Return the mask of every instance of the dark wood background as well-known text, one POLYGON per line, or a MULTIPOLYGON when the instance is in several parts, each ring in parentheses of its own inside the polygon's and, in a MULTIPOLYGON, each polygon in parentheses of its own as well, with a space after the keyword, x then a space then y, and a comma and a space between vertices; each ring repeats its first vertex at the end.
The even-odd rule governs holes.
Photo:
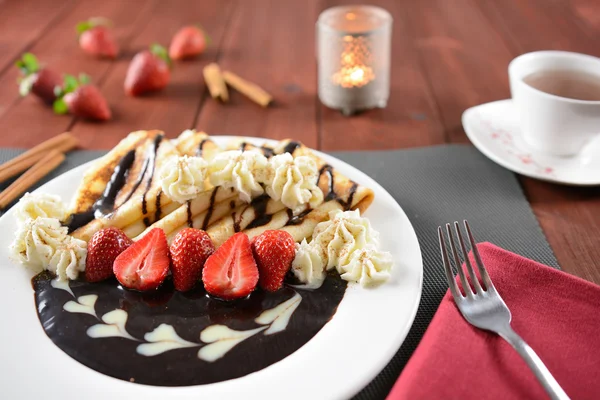
MULTIPOLYGON (((391 97, 387 108, 348 118, 319 104, 316 91, 315 24, 318 14, 329 6, 356 2, 352 0, 168 0, 63 0, 0 0, 0 146, 29 147, 68 129, 80 137, 85 149, 109 149, 131 130, 157 128, 173 137, 190 126, 212 133, 249 135, 279 139, 293 137, 323 151, 404 148, 447 143, 468 143, 460 121, 462 112, 470 106, 510 97, 506 67, 512 58, 528 51, 553 49, 568 50, 600 56, 600 3, 596 0, 384 0, 368 1, 388 9, 394 16, 391 97), (88 73, 110 102, 115 119, 103 125, 55 115, 33 97, 21 98, 18 94, 14 62, 24 50, 34 52, 44 64, 62 73, 88 73), (129 61, 136 52, 157 41, 167 46, 173 34, 184 24, 200 23, 212 37, 212 45, 198 61, 176 63, 168 90, 145 98, 129 98, 123 92, 123 82, 129 61), (207 95, 201 72, 204 65, 216 60, 224 67, 260 84, 275 96, 277 106, 264 110, 232 90, 230 104, 218 104, 207 95), (116 61, 102 61, 86 56, 78 47, 74 28, 77 22, 96 15, 111 18, 122 52, 116 61)), ((522 185, 563 270, 600 284, 600 188, 574 188, 521 178, 522 185)))

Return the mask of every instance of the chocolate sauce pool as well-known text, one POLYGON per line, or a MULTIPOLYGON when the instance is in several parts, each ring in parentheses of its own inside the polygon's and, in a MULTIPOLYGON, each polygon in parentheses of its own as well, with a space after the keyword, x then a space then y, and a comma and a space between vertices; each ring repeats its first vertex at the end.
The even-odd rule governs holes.
POLYGON ((209 297, 202 287, 186 293, 175 292, 169 279, 158 291, 148 294, 123 290, 115 279, 98 283, 71 281, 70 286, 76 297, 92 294, 99 295, 95 307, 96 315, 101 318, 105 314, 116 309, 124 309, 129 315, 125 326, 128 333, 139 340, 163 323, 172 325, 180 337, 191 342, 199 343, 200 332, 210 325, 221 324, 236 330, 254 329, 261 326, 253 320, 264 311, 275 307, 299 293, 303 298, 284 331, 270 335, 256 334, 238 344, 220 359, 212 363, 201 360, 196 356, 200 347, 194 347, 171 350, 152 357, 140 356, 136 351, 136 347, 143 342, 118 337, 92 338, 87 335, 87 328, 102 322, 92 315, 68 312, 63 309, 64 304, 74 299, 67 291, 52 287, 50 274, 42 273, 32 279, 39 319, 47 335, 60 349, 79 362, 101 373, 123 380, 143 384, 159 386, 187 386, 213 383, 241 377, 260 370, 283 359, 303 346, 333 317, 346 289, 346 282, 334 274, 328 276, 322 287, 316 290, 297 290, 287 285, 275 294, 257 290, 249 298, 232 302, 225 302, 209 297))

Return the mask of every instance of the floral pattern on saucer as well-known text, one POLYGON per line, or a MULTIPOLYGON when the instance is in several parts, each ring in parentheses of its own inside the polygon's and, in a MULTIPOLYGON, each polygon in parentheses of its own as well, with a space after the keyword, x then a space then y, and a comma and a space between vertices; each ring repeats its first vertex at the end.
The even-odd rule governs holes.
POLYGON ((556 183, 579 186, 600 186, 600 139, 589 143, 578 155, 571 157, 559 157, 543 153, 530 147, 522 137, 517 114, 513 104, 512 100, 502 100, 473 107, 465 111, 462 116, 462 124, 468 137, 475 147, 487 157, 498 164, 516 173, 533 178, 556 183))

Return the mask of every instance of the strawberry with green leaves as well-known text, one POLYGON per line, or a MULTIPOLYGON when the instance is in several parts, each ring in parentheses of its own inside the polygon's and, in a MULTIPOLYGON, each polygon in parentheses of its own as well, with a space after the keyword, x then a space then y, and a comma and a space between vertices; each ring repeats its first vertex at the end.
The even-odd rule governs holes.
POLYGON ((76 28, 78 35, 79 44, 82 50, 87 53, 95 56, 115 59, 118 53, 118 45, 110 29, 110 21, 101 17, 96 17, 77 24, 76 28))
POLYGON ((171 61, 165 48, 157 44, 153 44, 150 49, 137 53, 132 60, 129 66, 124 83, 124 88, 126 93, 132 96, 138 96, 150 92, 158 91, 166 87, 170 80, 170 73, 171 61))
POLYGON ((97 87, 89 83, 89 77, 84 74, 80 74, 79 79, 71 75, 65 75, 63 85, 56 88, 55 93, 58 97, 53 106, 55 113, 60 114, 70 113, 76 116, 99 121, 105 121, 111 119, 111 112, 107 102, 97 87))
POLYGON ((172 40, 169 49, 169 55, 172 59, 177 60, 192 58, 203 53, 210 40, 201 27, 192 25, 182 27, 175 35, 172 40))
POLYGON ((55 91, 55 87, 62 85, 62 80, 59 74, 45 67, 41 67, 36 57, 31 53, 26 53, 15 63, 23 75, 19 80, 19 91, 22 96, 32 93, 47 103, 51 104, 56 98, 55 91))

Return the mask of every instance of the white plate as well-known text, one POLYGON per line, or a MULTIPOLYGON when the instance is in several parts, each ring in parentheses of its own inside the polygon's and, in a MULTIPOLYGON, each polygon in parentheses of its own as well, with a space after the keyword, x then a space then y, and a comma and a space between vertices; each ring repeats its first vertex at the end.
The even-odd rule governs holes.
MULTIPOLYGON (((237 379, 208 385, 181 387, 157 387, 130 383, 101 374, 78 363, 52 343, 40 325, 35 308, 33 292, 30 283, 31 273, 8 260, 8 248, 16 228, 13 211, 9 210, 0 220, 0 267, 2 316, 0 334, 0 386, 3 398, 10 399, 22 398, 67 399, 106 399, 111 398, 178 399, 239 398, 241 393, 248 399, 337 399, 350 397, 370 382, 386 365, 403 342, 413 322, 421 295, 422 279, 422 259, 416 235, 405 213, 388 192, 368 176, 351 166, 333 157, 319 153, 328 163, 353 180, 374 190, 376 199, 366 213, 375 229, 381 233, 382 248, 392 253, 395 263, 390 281, 380 287, 368 290, 358 286, 349 286, 335 315, 312 340, 291 355, 265 369, 237 379)), ((66 201, 73 195, 87 165, 83 165, 68 172, 41 187, 38 191, 60 195, 66 201)), ((247 138, 250 143, 265 143, 263 139, 247 138)), ((232 137, 217 137, 216 141, 222 144, 232 137)))
POLYGON ((473 144, 485 155, 493 161, 514 172, 537 179, 563 184, 581 186, 591 186, 600 185, 600 139, 588 144, 578 155, 571 157, 561 157, 548 155, 535 150, 526 144, 522 137, 516 112, 512 100, 502 100, 473 107, 465 111, 462 116, 462 123, 466 133, 473 144))

